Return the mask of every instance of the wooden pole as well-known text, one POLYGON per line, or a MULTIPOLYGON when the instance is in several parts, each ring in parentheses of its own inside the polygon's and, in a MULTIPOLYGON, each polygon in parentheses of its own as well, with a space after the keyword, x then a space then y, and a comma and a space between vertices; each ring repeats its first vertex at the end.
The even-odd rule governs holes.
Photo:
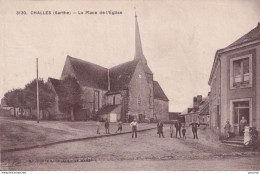
POLYGON ((38 79, 38 58, 36 58, 36 63, 37 77, 37 123, 39 123, 40 116, 39 115, 39 92, 38 79))

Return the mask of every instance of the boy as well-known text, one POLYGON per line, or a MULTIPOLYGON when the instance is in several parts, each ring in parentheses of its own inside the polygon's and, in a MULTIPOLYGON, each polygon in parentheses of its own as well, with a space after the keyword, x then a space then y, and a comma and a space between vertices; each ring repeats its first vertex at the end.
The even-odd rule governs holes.
POLYGON ((186 134, 185 136, 186 132, 185 125, 183 125, 182 130, 183 139, 186 139, 186 134))
POLYGON ((105 126, 106 134, 110 134, 109 131, 109 123, 108 119, 106 119, 105 126))
POLYGON ((173 136, 173 131, 174 127, 173 122, 170 126, 170 133, 171 139, 173 136))
POLYGON ((99 120, 98 119, 96 123, 97 129, 97 134, 100 134, 100 126, 101 124, 99 120))
POLYGON ((123 125, 122 121, 119 121, 118 124, 118 131, 117 129, 116 134, 119 130, 121 134, 122 129, 122 125, 123 125))

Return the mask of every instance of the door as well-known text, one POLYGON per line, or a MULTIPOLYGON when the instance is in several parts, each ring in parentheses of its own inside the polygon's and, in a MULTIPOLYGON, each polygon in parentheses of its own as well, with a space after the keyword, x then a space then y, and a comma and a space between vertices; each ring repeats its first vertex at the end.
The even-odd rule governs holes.
POLYGON ((243 116, 247 121, 247 125, 249 125, 250 121, 250 114, 249 103, 248 101, 244 101, 242 102, 235 102, 233 103, 234 109, 233 121, 234 127, 234 131, 236 135, 244 136, 243 135, 243 127, 241 127, 240 122, 242 119, 243 116))
POLYGON ((117 114, 113 113, 110 113, 110 122, 117 122, 117 114))

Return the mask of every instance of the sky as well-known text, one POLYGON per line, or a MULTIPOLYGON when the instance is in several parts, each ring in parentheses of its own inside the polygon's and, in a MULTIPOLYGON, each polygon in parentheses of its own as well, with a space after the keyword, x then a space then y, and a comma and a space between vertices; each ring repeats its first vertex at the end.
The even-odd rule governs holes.
POLYGON ((78 58, 109 68, 133 59, 135 50, 135 31, 134 14, 136 9, 144 54, 148 62, 148 65, 154 74, 154 80, 158 81, 169 99, 169 112, 180 112, 186 109, 192 102, 193 97, 197 95, 207 96, 209 90, 208 81, 216 51, 227 46, 257 26, 260 21, 260 1, 229 1, 215 0, 207 1, 203 0, 163 1, 138 1, 130 0, 120 1, 116 0, 102 1, 7 1, 0 0, 0 97, 2 98, 5 92, 14 88, 21 88, 36 77, 36 58, 39 58, 39 76, 46 81, 50 77, 60 79, 65 60, 67 55, 78 58), (31 11, 69 11, 78 13, 69 15, 30 15, 31 11), (122 15, 92 15, 88 14, 78 15, 79 11, 110 11, 122 11, 122 15), (26 11, 27 15, 17 15, 17 11, 26 11))

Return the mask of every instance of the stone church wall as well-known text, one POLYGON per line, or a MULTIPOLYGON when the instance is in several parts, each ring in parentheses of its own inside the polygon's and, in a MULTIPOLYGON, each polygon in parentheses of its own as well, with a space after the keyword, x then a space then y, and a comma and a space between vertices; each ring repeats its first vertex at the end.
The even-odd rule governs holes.
POLYGON ((149 98, 150 98, 150 94, 149 85, 145 76, 145 73, 142 66, 141 62, 140 61, 136 67, 135 71, 132 76, 132 78, 129 84, 129 97, 128 110, 129 110, 128 114, 130 115, 134 115, 138 116, 140 114, 145 115, 146 119, 147 117, 148 119, 153 117, 153 109, 150 105, 149 98))

